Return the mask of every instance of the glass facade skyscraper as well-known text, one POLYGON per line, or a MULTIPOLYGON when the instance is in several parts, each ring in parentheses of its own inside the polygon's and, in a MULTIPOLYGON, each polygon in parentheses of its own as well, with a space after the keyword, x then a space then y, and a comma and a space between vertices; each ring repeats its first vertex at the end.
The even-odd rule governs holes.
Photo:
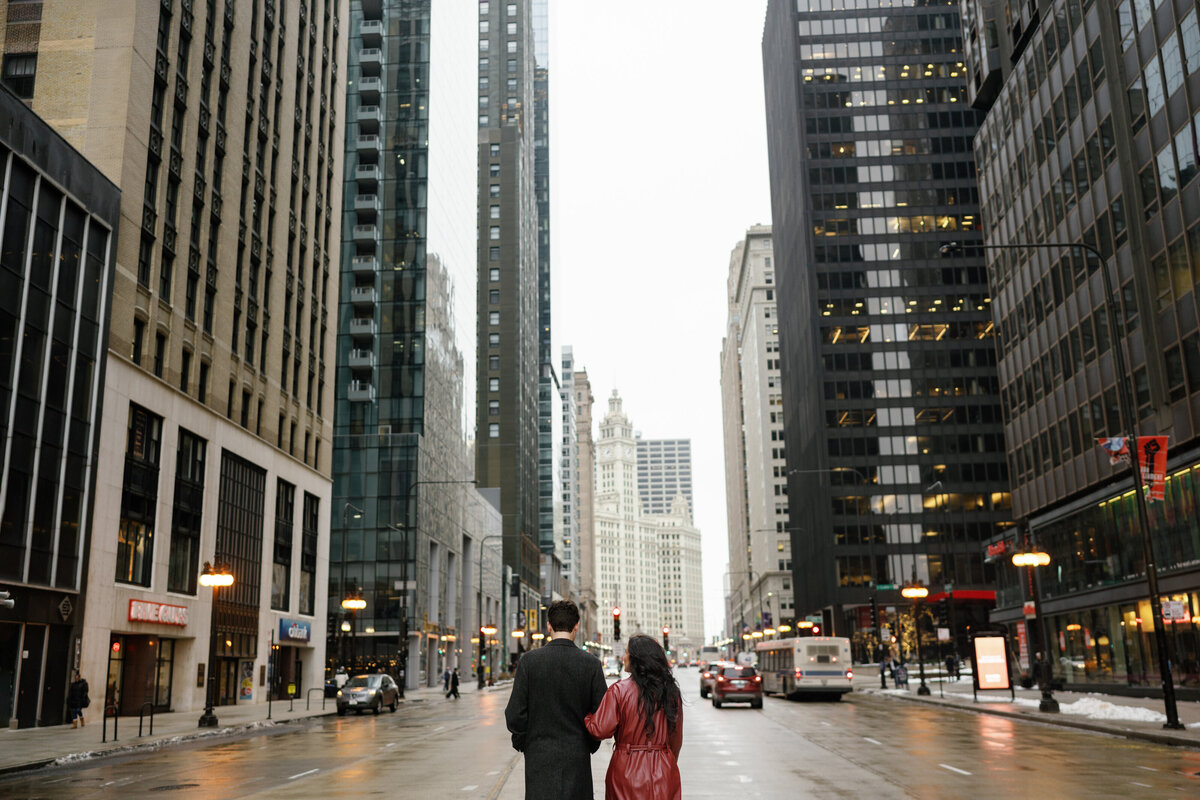
MULTIPOLYGON (((1165 498, 1149 504, 1150 534, 1156 556, 1161 597, 1184 611, 1184 618, 1164 624, 1180 698, 1200 688, 1200 516, 1200 307, 1197 303, 1200 270, 1200 11, 1194 2, 1075 0, 1015 4, 967 1, 969 101, 986 114, 975 142, 987 243, 1006 247, 988 251, 1015 513, 1028 526, 992 542, 997 553, 1024 545, 1028 535, 1051 556, 1051 568, 1040 571, 1045 621, 1067 684, 1122 687, 1122 691, 1159 691, 1159 653, 1144 575, 1146 570, 1129 469, 1113 466, 1095 438, 1128 435, 1119 407, 1127 402, 1138 434, 1169 436, 1165 498), (1117 368, 1115 349, 1127 347, 1128 375, 1117 368), (1115 291, 1110 314, 1102 269, 1107 271, 1115 291), (1072 244, 1078 241, 1098 249, 1101 259, 1072 244), (1065 243, 1063 247, 1024 247, 1032 243, 1065 243)), ((1000 574, 995 620, 1020 630, 1029 577, 1006 563, 1000 574)))
POLYGON ((783 411, 796 616, 822 615, 829 631, 854 636, 866 656, 874 645, 864 607, 873 595, 882 605, 901 605, 899 586, 914 578, 928 585, 933 602, 951 591, 960 612, 955 627, 982 615, 993 574, 984 560, 983 543, 1010 524, 1011 515, 988 285, 982 257, 941 260, 938 246, 947 240, 980 241, 979 211, 971 144, 978 116, 966 103, 959 8, 952 3, 876 0, 771 0, 763 43, 778 301, 763 322, 779 334, 781 384, 769 402, 783 411))

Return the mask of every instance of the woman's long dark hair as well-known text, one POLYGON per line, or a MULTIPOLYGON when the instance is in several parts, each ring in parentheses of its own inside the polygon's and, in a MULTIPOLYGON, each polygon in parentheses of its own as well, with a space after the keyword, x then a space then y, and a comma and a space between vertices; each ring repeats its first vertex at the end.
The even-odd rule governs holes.
POLYGON ((674 731, 678 723, 681 703, 681 693, 663 649, 654 638, 644 635, 634 635, 627 641, 626 650, 629 657, 629 666, 632 679, 639 689, 639 708, 644 718, 644 733, 649 739, 655 731, 654 715, 660 708, 664 711, 669 731, 674 731))

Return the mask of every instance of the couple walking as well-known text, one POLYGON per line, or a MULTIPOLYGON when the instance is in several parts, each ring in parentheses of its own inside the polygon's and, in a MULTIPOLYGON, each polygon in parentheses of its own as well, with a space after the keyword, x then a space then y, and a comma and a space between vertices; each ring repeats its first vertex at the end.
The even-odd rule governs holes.
POLYGON ((631 676, 607 688, 600 661, 573 644, 579 623, 579 610, 572 601, 555 601, 546 612, 552 638, 544 647, 525 653, 518 663, 513 690, 505 714, 515 750, 525 753, 526 800, 592 798, 591 755, 599 749, 600 740, 615 736, 616 742, 605 783, 607 800, 679 800, 682 795, 677 759, 682 743, 682 699, 663 648, 651 637, 639 635, 629 638, 623 662, 631 676))

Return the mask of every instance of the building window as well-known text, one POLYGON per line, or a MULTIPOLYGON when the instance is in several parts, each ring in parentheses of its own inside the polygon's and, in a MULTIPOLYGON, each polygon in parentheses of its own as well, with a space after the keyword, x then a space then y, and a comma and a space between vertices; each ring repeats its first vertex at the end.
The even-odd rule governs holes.
POLYGON ((195 595, 198 570, 202 507, 203 503, 206 455, 206 441, 181 428, 179 434, 175 482, 167 590, 191 595, 195 595))
POLYGON ((498 282, 500 279, 500 272, 499 268, 489 268, 489 282, 498 282))
POLYGON ((490 423, 488 427, 489 434, 489 438, 499 438, 500 434, 500 427, 499 423, 490 423))
POLYGON ((135 365, 141 365, 143 348, 144 343, 145 321, 138 319, 134 319, 134 334, 131 351, 131 359, 135 365))
MULTIPOLYGON (((500 369, 500 357, 494 355, 489 357, 489 369, 496 370, 500 369)), ((1200 376, 1200 373, 1197 374, 1200 376)))
POLYGON ((499 247, 489 247, 489 261, 499 261, 499 247))
POLYGON ((250 393, 247 389, 242 391, 240 414, 240 423, 243 428, 248 429, 249 425, 250 393))
POLYGON ((290 576, 292 562, 295 486, 285 481, 279 479, 276 503, 274 549, 271 596, 271 608, 275 610, 287 611, 289 606, 290 576))
POLYGON ((499 391, 500 385, 500 379, 497 377, 489 378, 489 392, 495 392, 499 391))
POLYGON ((153 367, 154 375, 159 378, 163 378, 166 343, 166 336, 160 332, 156 332, 155 337, 155 354, 153 367))
POLYGON ((500 239, 500 226, 490 226, 489 231, 489 239, 494 241, 500 239))
POLYGON ((499 416, 500 412, 499 401, 495 400, 489 401, 488 412, 488 416, 499 416))
POLYGON ((517 53, 517 43, 515 40, 511 40, 506 43, 506 52, 511 53, 517 53))
POLYGON ((319 498, 306 492, 304 498, 300 583, 299 592, 299 613, 310 615, 314 614, 316 562, 317 557, 319 522, 319 498))
POLYGON ((198 387, 198 393, 197 398, 202 403, 206 403, 207 397, 209 370, 209 363, 203 362, 199 366, 198 387))
POLYGON ((490 311, 489 314, 489 325, 500 325, 500 311, 490 311))
POLYGON ((491 205, 489 209, 489 219, 500 219, 500 207, 497 205, 491 205))
POLYGON ((186 394, 189 388, 190 374, 190 368, 192 356, 192 352, 185 348, 182 352, 181 356, 180 373, 180 390, 186 394))
POLYGON ((499 197, 500 193, 500 188, 499 184, 489 184, 489 197, 499 197))
POLYGON ((489 157, 496 158, 500 156, 500 145, 494 143, 489 145, 489 157))
POLYGON ((499 304, 499 290, 494 289, 489 291, 489 304, 499 304))
POLYGON ((2 83, 22 99, 29 99, 33 97, 37 58, 37 53, 24 53, 20 54, 9 54, 4 57, 2 83))
POLYGON ((130 405, 127 433, 127 442, 117 548, 116 582, 150 586, 153 561, 153 535, 156 507, 162 418, 136 405, 130 405))
POLYGON ((497 333, 489 333, 489 347, 498 347, 500 343, 500 335, 497 333))
POLYGON ((489 117, 485 114, 481 114, 478 118, 478 122, 479 126, 484 127, 489 126, 489 117))

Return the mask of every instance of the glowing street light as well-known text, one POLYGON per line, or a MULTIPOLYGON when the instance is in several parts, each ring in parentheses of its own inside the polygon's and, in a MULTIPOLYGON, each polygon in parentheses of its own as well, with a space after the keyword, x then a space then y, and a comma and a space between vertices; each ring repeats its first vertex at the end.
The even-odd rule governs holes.
POLYGON ((218 720, 214 713, 216 683, 215 679, 216 621, 216 611, 218 588, 231 586, 234 582, 234 578, 227 565, 221 564, 215 566, 209 562, 205 562, 203 571, 199 578, 200 585, 212 587, 212 605, 210 625, 209 660, 207 666, 206 707, 199 721, 199 727, 217 727, 218 720))
POLYGON ((926 683, 922 647, 922 642, 919 613, 919 603, 928 596, 928 588, 914 580, 903 587, 901 591, 902 596, 913 601, 915 631, 917 642, 917 655, 919 666, 920 684, 917 690, 917 695, 930 695, 931 692, 926 683))

